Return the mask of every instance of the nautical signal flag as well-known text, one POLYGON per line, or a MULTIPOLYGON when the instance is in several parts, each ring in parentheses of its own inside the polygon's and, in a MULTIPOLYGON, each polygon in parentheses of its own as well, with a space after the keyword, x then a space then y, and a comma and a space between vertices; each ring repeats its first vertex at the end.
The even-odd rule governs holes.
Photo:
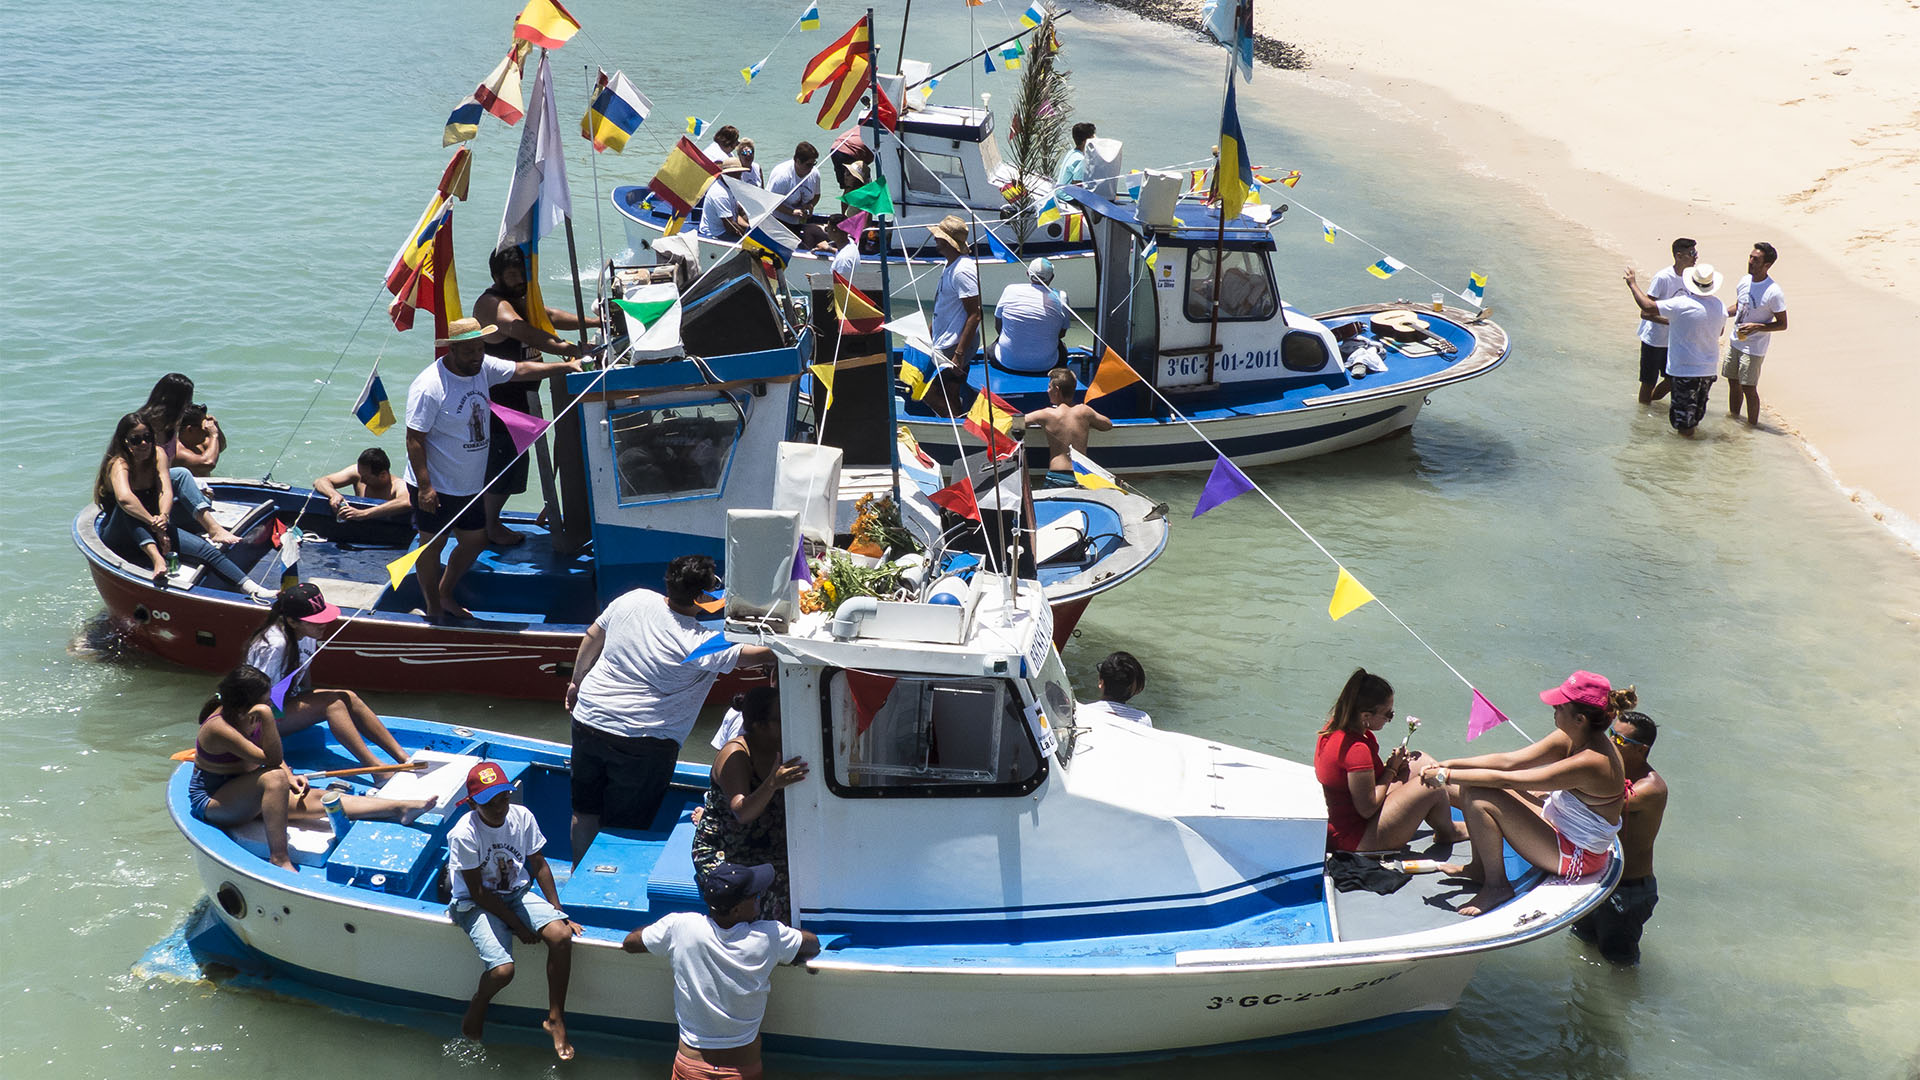
POLYGON ((352 410, 353 415, 376 436, 383 434, 394 425, 396 421, 388 395, 380 378, 376 364, 352 410))
POLYGON ((820 13, 817 3, 810 3, 800 18, 800 29, 804 31, 818 30, 820 26, 820 13))
POLYGON ((678 214, 687 214, 700 201, 708 186, 719 174, 719 166, 707 158, 695 144, 684 136, 680 138, 647 186, 678 214))
POLYGON ((1245 140, 1237 112, 1236 96, 1233 81, 1229 79, 1224 103, 1219 143, 1218 190, 1223 220, 1231 220, 1239 215, 1252 189, 1253 178, 1245 140))
POLYGON ((1386 280, 1405 268, 1405 264, 1391 257, 1384 257, 1367 267, 1367 272, 1380 279, 1386 280))
POLYGON ((1106 348, 1086 395, 1088 400, 1106 396, 1142 381, 1140 376, 1111 348, 1106 348))
POLYGON ((610 77, 601 70, 599 80, 581 124, 581 136, 592 142, 597 152, 611 149, 620 154, 631 136, 645 120, 651 111, 652 103, 632 85, 622 72, 617 71, 610 77))
POLYGON ((286 698, 290 692, 294 681, 304 668, 304 664, 274 684, 269 690, 269 698, 275 708, 284 712, 286 698))
POLYGON ((1470 272, 1469 281, 1465 290, 1468 297, 1476 304, 1483 304, 1487 280, 1487 275, 1477 272, 1470 272))
POLYGON ((1326 243, 1331 244, 1335 242, 1339 229, 1332 223, 1323 218, 1321 222, 1323 230, 1323 238, 1326 243))
POLYGON ((1283 177, 1278 181, 1285 186, 1291 188, 1296 187, 1301 177, 1301 173, 1297 170, 1291 170, 1283 177))
MULTIPOLYGON (((812 575, 805 555, 804 540, 797 542, 794 562, 789 578, 794 581, 812 581, 812 575)), ((822 365, 814 365, 815 370, 822 365)), ((830 369, 832 365, 823 365, 830 369)))
POLYGON ((1332 619, 1338 620, 1362 606, 1375 600, 1375 596, 1342 566, 1339 570, 1335 588, 1329 606, 1329 614, 1332 619))
POLYGON ((1193 515, 1196 519, 1206 512, 1255 488, 1254 483, 1232 462, 1224 456, 1218 456, 1198 501, 1193 515))
POLYGON ((1509 722, 1509 718, 1496 707, 1477 689, 1473 689, 1470 703, 1466 739, 1472 741, 1492 728, 1501 724, 1509 722))
POLYGON ((476 137, 480 116, 484 113, 491 113, 510 126, 517 124, 524 114, 521 85, 524 63, 532 48, 531 43, 515 39, 505 57, 468 97, 462 100, 449 117, 443 133, 443 147, 476 137))
POLYGON ((578 21, 556 0, 530 0, 515 21, 514 37, 548 49, 555 49, 564 45, 580 28, 578 21))
POLYGON ((495 403, 489 402, 494 416, 499 419, 509 433, 516 455, 524 454, 548 429, 550 422, 542 418, 495 403))
POLYGON ((1040 26, 1045 18, 1045 11, 1042 3, 1037 2, 1030 5, 1023 13, 1020 18, 1022 28, 1034 28, 1040 26))
POLYGON ((840 321, 840 334, 845 335, 860 335, 876 333, 883 328, 885 321, 884 315, 874 301, 841 275, 835 273, 833 277, 835 313, 840 321))
POLYGON ((930 501, 962 517, 968 518, 977 522, 981 520, 981 515, 970 479, 964 475, 959 479, 929 496, 930 501))
POLYGON ((982 53, 985 73, 991 74, 996 71, 991 50, 988 50, 982 53))

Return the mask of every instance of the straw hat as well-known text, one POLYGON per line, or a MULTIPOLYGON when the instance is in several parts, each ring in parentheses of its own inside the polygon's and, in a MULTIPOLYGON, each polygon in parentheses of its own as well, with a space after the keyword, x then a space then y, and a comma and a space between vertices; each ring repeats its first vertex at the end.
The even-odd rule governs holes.
POLYGON ((459 342, 475 340, 497 332, 497 325, 482 326, 477 319, 468 317, 452 321, 448 327, 448 337, 435 340, 435 346, 444 346, 459 342))
POLYGON ((1710 296, 1716 294, 1722 282, 1722 275, 1709 263, 1698 263, 1683 274, 1683 282, 1688 292, 1698 296, 1710 296))
POLYGON ((969 250, 968 229, 966 222, 961 216, 949 214, 929 229, 930 235, 937 239, 945 240, 954 249, 963 253, 969 250))
POLYGON ((719 168, 722 174, 743 174, 749 170, 737 157, 729 157, 722 161, 719 168))

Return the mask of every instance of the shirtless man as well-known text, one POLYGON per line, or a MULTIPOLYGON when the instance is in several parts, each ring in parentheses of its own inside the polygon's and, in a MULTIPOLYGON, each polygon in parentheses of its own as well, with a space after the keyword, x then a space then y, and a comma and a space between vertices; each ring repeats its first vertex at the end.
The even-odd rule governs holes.
POLYGON ((381 448, 371 447, 359 454, 356 464, 315 479, 314 490, 329 500, 337 519, 345 521, 378 519, 405 513, 411 509, 411 502, 404 487, 396 483, 390 469, 390 458, 381 448), (382 499, 383 503, 374 507, 357 506, 346 501, 348 494, 363 498, 382 499))
POLYGON ((1054 368, 1049 373, 1049 407, 1026 414, 1025 425, 1042 427, 1046 434, 1049 452, 1049 465, 1045 483, 1047 488, 1069 488, 1077 486, 1071 451, 1086 452, 1090 430, 1109 431, 1113 426, 1112 421, 1088 405, 1073 400, 1077 387, 1075 377, 1068 368, 1054 368))
POLYGON ((172 455, 172 464, 184 467, 195 477, 211 476, 216 467, 221 453, 227 448, 228 440, 216 419, 209 415, 204 404, 190 402, 182 411, 176 435, 177 452, 172 455))
POLYGON ((1647 759, 1657 735, 1657 724, 1643 713, 1631 711, 1622 713, 1611 726, 1610 735, 1621 755, 1627 780, 1627 799, 1619 838, 1624 854, 1623 877, 1608 901, 1574 924, 1571 932, 1581 940, 1598 945, 1602 956, 1613 963, 1632 965, 1639 961, 1641 934, 1658 901, 1657 883, 1653 874, 1653 849, 1668 800, 1668 786, 1662 777, 1648 765, 1647 759))

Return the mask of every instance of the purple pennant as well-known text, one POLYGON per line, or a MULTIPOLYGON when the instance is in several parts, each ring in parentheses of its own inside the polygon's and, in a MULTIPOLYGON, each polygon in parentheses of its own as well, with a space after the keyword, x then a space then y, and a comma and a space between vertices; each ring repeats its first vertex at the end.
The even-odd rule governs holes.
POLYGON ((299 674, 301 669, 297 668, 294 672, 290 673, 272 686, 269 695, 271 702, 275 708, 284 711, 286 698, 294 681, 299 674))
POLYGON ((804 552, 804 543, 802 540, 797 546, 790 580, 811 582, 812 578, 804 552))
POLYGON ((490 403, 493 413, 508 430, 517 455, 522 454, 548 429, 549 421, 496 403, 490 403))
POLYGON ((1216 460, 1193 514, 1194 518, 1255 488, 1254 483, 1236 466, 1224 456, 1219 456, 1216 460))
POLYGON ((1473 688, 1468 720, 1466 739, 1472 741, 1492 728, 1510 720, 1476 689, 1473 688))

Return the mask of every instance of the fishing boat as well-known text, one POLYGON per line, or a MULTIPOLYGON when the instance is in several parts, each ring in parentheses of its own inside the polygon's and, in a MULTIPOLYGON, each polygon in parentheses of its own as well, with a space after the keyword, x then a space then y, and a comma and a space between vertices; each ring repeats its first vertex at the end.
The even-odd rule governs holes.
MULTIPOLYGON (((1081 1064, 1353 1035, 1442 1015, 1456 1005, 1484 955, 1555 934, 1605 899, 1622 872, 1617 846, 1601 870, 1574 880, 1545 876, 1507 852, 1515 898, 1470 919, 1452 910, 1473 887, 1423 874, 1390 894, 1336 889, 1328 863, 1324 796, 1311 766, 1180 733, 1181 717, 1156 709, 1159 728, 1078 714, 1043 594, 1030 583, 983 572, 962 587, 938 579, 890 597, 856 596, 818 613, 796 614, 789 579, 793 522, 756 518, 734 536, 733 582, 774 582, 771 592, 729 599, 726 639, 769 646, 777 655, 784 756, 806 758, 812 773, 784 793, 793 919, 821 936, 824 951, 801 967, 776 972, 763 1029, 769 1051, 843 1059, 1081 1064)), ((455 807, 406 824, 366 821, 294 830, 295 873, 268 864, 257 825, 231 834, 189 816, 187 765, 168 785, 167 800, 208 897, 182 935, 200 965, 235 970, 276 990, 458 1016, 480 970, 468 939, 451 924, 438 884, 455 807)), ((387 718, 389 729, 433 771, 384 781, 388 796, 451 798, 475 762, 498 761, 542 826, 564 910, 587 929, 573 949, 569 1031, 673 1040, 672 975, 662 957, 623 954, 622 936, 671 912, 699 910, 690 847, 708 770, 682 762, 665 805, 647 830, 603 830, 584 852, 567 848, 568 747, 447 723, 387 718)), ((354 764, 320 727, 286 739, 289 762, 302 773, 354 764)), ((544 986, 522 977, 494 1001, 492 1019, 533 1028, 545 1014, 544 986)))
MULTIPOLYGON (((1152 178, 1138 200, 1069 187, 1061 195, 1092 215, 1098 280, 1097 334, 1140 380, 1089 403, 1113 420, 1113 430, 1092 433, 1087 454, 1116 474, 1206 470, 1224 453, 1242 467, 1290 461, 1366 444, 1410 429, 1431 393, 1497 369, 1510 353, 1508 335, 1482 312, 1397 301, 1354 305, 1308 315, 1284 301, 1276 268, 1273 230, 1284 214, 1262 221, 1244 215, 1222 222, 1220 206, 1196 198, 1154 197, 1152 178)), ((974 388, 990 388, 1020 412, 1047 405, 1046 377, 975 363, 968 376, 974 388)), ((903 421, 931 454, 945 461, 960 453, 955 426, 926 403, 907 401, 903 421)), ((1077 349, 1069 362, 1084 388, 1093 384, 1105 352, 1077 349)), ((1041 432, 1027 433, 1028 463, 1043 466, 1048 452, 1041 432)))
MULTIPOLYGON (((407 519, 342 521, 315 491, 262 480, 209 479, 216 517, 243 540, 228 552, 253 579, 271 587, 293 577, 313 582, 347 613, 342 629, 313 661, 318 683, 388 691, 453 692, 558 700, 564 693, 582 635, 608 600, 637 586, 659 589, 666 563, 682 554, 710 554, 724 565, 724 525, 729 509, 770 508, 818 492, 816 541, 851 528, 860 496, 900 497, 902 518, 931 543, 950 527, 914 484, 899 492, 888 458, 844 464, 837 450, 806 445, 796 394, 815 340, 757 261, 736 251, 733 260, 707 268, 682 294, 681 340, 670 356, 632 359, 568 377, 565 400, 578 398, 576 426, 556 426, 556 446, 571 438, 579 453, 558 455, 561 487, 574 483, 582 497, 559 522, 509 512, 504 523, 527 538, 515 547, 484 551, 456 594, 474 618, 436 621, 424 616, 416 577, 390 578, 388 566, 418 542, 407 519)), ((103 542, 104 509, 90 504, 73 519, 72 534, 117 631, 135 646, 187 667, 223 672, 241 661, 246 642, 265 612, 228 584, 187 563, 158 585, 149 570, 103 542)), ((1042 583, 1064 641, 1094 595, 1127 581, 1158 556, 1167 540, 1164 513, 1149 499, 1115 489, 1037 494, 1030 532, 1042 583)), ((980 563, 990 549, 979 529, 946 556, 980 563)), ((622 268, 637 282, 668 273, 658 267, 622 268)), ((619 333, 609 355, 623 356, 633 337, 619 333)), ((739 687, 723 679, 714 692, 719 701, 739 687)))

